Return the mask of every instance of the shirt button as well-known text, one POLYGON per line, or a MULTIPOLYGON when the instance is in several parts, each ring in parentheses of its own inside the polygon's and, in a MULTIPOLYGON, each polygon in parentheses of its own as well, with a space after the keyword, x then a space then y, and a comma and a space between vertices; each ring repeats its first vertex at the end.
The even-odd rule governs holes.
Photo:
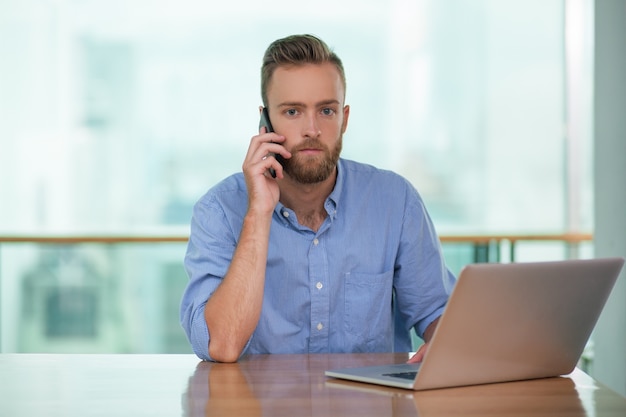
POLYGON ((319 291, 320 290, 323 288, 323 284, 320 282, 319 281, 316 285, 316 287, 319 291))
POLYGON ((313 242, 316 247, 319 243, 319 241, 316 237, 313 241, 313 242))
POLYGON ((324 327, 322 323, 318 323, 317 328, 318 331, 321 331, 323 328, 324 327))
POLYGON ((285 218, 288 218, 289 216, 289 212, 285 211, 282 212, 284 213, 282 213, 285 218))

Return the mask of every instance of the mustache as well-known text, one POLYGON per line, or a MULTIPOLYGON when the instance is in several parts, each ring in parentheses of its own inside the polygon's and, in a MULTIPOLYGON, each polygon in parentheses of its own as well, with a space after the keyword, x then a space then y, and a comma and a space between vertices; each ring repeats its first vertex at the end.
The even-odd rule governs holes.
POLYGON ((306 138, 305 141, 298 145, 293 148, 293 149, 289 151, 293 153, 304 149, 316 149, 325 150, 326 148, 322 142, 318 139, 314 138, 306 138))

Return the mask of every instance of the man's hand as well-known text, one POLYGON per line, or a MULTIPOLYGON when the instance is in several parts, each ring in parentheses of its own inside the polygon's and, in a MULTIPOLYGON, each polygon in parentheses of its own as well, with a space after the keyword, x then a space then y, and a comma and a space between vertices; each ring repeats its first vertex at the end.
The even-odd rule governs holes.
POLYGON ((419 363, 423 361, 425 355, 428 348, 428 343, 423 343, 417 351, 407 362, 408 363, 419 363))
POLYGON ((268 168, 272 168, 276 171, 277 178, 283 178, 282 167, 272 154, 279 154, 284 158, 290 158, 291 154, 281 145, 285 141, 285 137, 272 132, 268 133, 265 132, 266 128, 262 127, 259 135, 254 136, 251 140, 242 168, 248 190, 250 208, 264 212, 272 212, 279 198, 279 191, 277 183, 268 173, 268 168))
POLYGON ((426 329, 424 333, 424 338, 425 342, 417 351, 406 363, 418 363, 422 362, 425 356, 429 346, 429 343, 433 336, 436 328, 438 324, 440 317, 436 318, 426 329))

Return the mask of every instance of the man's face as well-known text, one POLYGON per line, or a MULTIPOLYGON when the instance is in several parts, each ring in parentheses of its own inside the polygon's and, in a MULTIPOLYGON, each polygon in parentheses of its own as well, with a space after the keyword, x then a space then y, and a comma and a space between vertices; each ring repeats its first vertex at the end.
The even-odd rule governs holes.
POLYGON ((267 90, 268 104, 271 122, 276 132, 286 137, 284 145, 292 154, 291 158, 284 161, 284 170, 288 176, 301 183, 311 184, 323 181, 335 172, 342 145, 342 136, 346 129, 349 113, 349 106, 344 106, 345 93, 339 72, 333 64, 308 64, 303 66, 281 67, 276 69, 267 90))

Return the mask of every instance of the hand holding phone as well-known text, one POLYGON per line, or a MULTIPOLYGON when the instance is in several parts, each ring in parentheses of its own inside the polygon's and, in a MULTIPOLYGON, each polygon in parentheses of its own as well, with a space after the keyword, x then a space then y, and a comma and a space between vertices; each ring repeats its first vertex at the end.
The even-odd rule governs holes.
MULTIPOLYGON (((266 127, 266 133, 273 132, 274 131, 269 118, 269 114, 267 108, 264 107, 261 114, 259 125, 259 131, 262 127, 266 127)), ((272 153, 268 155, 274 157, 282 166, 282 156, 272 153)), ((276 178, 276 174, 275 169, 269 167, 269 172, 272 178, 276 178)))

